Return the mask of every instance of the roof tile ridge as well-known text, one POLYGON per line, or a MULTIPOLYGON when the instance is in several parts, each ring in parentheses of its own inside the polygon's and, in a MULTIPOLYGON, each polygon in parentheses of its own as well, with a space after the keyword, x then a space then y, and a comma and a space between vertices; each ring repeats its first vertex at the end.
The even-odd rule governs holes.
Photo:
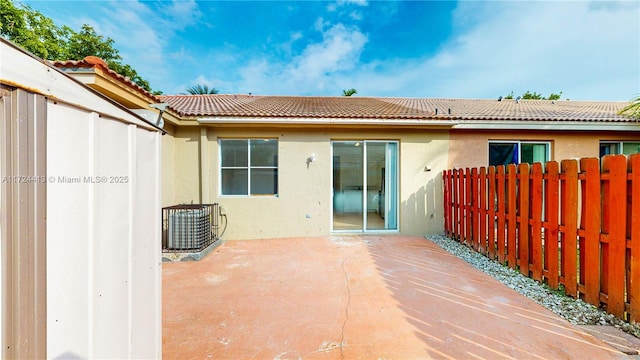
POLYGON ((60 67, 65 67, 69 64, 76 66, 89 68, 96 67, 102 68, 105 71, 110 75, 115 78, 123 81, 129 85, 133 88, 145 95, 155 100, 159 100, 158 96, 153 94, 134 82, 128 77, 124 76, 109 68, 108 64, 104 60, 100 58, 95 56, 90 55, 81 60, 57 60, 49 61, 53 66, 58 67, 57 65, 60 65, 60 67))

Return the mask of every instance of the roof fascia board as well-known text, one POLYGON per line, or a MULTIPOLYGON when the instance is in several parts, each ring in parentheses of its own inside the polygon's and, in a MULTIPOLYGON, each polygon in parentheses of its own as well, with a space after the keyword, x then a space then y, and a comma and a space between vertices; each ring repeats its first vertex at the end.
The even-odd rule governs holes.
POLYGON ((355 125, 370 126, 433 126, 450 128, 456 124, 449 120, 428 120, 406 119, 373 119, 351 118, 288 118, 266 117, 203 117, 197 119, 198 123, 203 124, 215 124, 224 125, 228 124, 235 125, 248 125, 252 124, 273 125, 340 125, 351 126, 355 125))
POLYGON ((588 131, 640 131, 640 123, 613 123, 609 122, 605 123, 595 123, 591 122, 587 123, 575 121, 571 122, 551 122, 547 121, 525 122, 507 122, 503 121, 497 122, 469 122, 459 123, 453 126, 453 129, 486 130, 550 130, 573 131, 577 130, 588 131))

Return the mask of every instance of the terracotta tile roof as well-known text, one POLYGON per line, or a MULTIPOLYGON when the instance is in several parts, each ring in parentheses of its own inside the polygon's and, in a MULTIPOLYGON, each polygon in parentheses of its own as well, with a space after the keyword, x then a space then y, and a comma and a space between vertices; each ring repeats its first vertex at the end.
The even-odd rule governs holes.
POLYGON ((112 77, 126 86, 150 98, 155 102, 160 102, 160 99, 155 95, 149 92, 132 81, 128 78, 110 69, 105 61, 95 56, 88 56, 81 60, 62 60, 48 61, 54 66, 62 70, 69 69, 75 70, 80 69, 91 69, 95 67, 99 68, 112 77))
POLYGON ((526 100, 501 100, 410 98, 335 97, 269 96, 235 95, 217 95, 184 95, 158 96, 162 101, 167 103, 181 115, 187 117, 230 117, 291 118, 364 119, 467 120, 542 121, 632 122, 616 113, 628 103, 617 102, 526 100))

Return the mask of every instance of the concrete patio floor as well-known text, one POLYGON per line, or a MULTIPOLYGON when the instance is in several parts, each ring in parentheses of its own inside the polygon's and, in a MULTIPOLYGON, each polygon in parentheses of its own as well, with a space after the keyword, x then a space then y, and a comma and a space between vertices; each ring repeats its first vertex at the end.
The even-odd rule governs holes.
POLYGON ((424 238, 395 236, 337 236, 226 242, 200 262, 163 263, 163 358, 170 359, 489 359, 505 358, 528 359, 627 359, 625 355, 455 257, 424 238))

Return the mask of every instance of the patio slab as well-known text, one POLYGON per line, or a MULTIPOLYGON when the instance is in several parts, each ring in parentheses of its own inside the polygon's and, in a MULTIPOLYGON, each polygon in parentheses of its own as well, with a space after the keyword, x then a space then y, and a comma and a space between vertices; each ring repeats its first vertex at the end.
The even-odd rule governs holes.
POLYGON ((579 327, 573 325, 423 238, 395 236, 346 236, 342 237, 315 237, 226 242, 198 263, 163 263, 163 358, 172 359, 471 359, 521 358, 534 359, 623 359, 627 356, 579 327))

